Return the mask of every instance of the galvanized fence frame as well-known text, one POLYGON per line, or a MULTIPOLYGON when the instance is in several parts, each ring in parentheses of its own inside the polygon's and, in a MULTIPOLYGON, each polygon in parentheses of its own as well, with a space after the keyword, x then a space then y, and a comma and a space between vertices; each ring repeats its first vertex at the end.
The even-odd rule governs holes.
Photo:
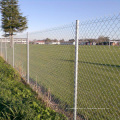
POLYGON ((75 35, 76 33, 75 38, 75 65, 74 72, 75 70, 74 75, 74 120, 78 119, 77 118, 77 93, 78 79, 78 45, 79 41, 78 43, 79 33, 79 20, 76 20, 76 31, 75 35))

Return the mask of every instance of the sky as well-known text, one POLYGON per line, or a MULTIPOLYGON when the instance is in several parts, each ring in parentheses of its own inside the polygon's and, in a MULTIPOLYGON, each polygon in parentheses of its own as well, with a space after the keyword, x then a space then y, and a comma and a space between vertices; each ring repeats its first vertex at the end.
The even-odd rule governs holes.
MULTIPOLYGON (((93 19, 101 17, 108 15, 116 14, 120 13, 120 0, 19 0, 19 8, 21 9, 20 12, 23 13, 23 16, 26 16, 28 21, 28 29, 25 31, 30 32, 32 32, 44 30, 50 28, 59 26, 64 25, 75 22, 77 20, 83 21, 86 20, 93 19)), ((1 15, 0 18, 1 20, 1 15)), ((1 22, 0 24, 1 26, 1 22)))

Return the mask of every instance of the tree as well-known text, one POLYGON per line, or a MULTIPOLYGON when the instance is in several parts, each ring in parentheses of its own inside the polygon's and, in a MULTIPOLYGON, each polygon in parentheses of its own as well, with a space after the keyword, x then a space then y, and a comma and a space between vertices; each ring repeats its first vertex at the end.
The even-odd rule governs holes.
POLYGON ((75 40, 74 39, 70 39, 69 42, 74 42, 75 40))
POLYGON ((46 42, 47 44, 51 42, 51 39, 50 38, 46 38, 45 40, 45 44, 46 42))
POLYGON ((95 42, 97 40, 95 39, 88 39, 88 42, 91 43, 95 42))
POLYGON ((98 44, 102 43, 103 44, 105 42, 109 42, 109 37, 99 36, 97 42, 98 44))
POLYGON ((59 42, 58 41, 57 39, 55 39, 51 41, 55 42, 59 42))
POLYGON ((21 32, 26 29, 28 28, 27 25, 27 21, 26 17, 24 17, 23 18, 22 13, 18 12, 20 11, 19 8, 18 4, 18 0, 1 0, 0 5, 1 8, 0 8, 2 15, 2 28, 5 33, 5 35, 10 37, 11 44, 10 44, 12 48, 13 44, 13 37, 14 33, 21 32))
POLYGON ((65 42, 65 41, 66 40, 62 39, 61 38, 60 43, 65 42))

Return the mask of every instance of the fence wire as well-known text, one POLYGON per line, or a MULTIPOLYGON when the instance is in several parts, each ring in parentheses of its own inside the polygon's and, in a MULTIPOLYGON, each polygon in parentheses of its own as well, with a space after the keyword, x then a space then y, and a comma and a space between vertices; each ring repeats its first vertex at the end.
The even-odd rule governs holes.
POLYGON ((19 36, 15 36, 14 40, 17 42, 14 42, 14 47, 15 51, 14 55, 15 53, 15 67, 19 72, 24 79, 25 81, 27 77, 27 41, 26 43, 27 39, 27 36, 25 35, 21 35, 21 37, 20 35, 18 39, 17 37, 19 36))
POLYGON ((1 55, 4 59, 5 60, 10 64, 13 65, 13 50, 14 49, 10 48, 10 40, 7 36, 6 38, 0 38, 0 51, 1 55))
MULTIPOLYGON (((47 105, 60 112, 71 111, 67 108, 69 108, 73 107, 74 93, 74 66, 75 48, 74 44, 75 32, 75 24, 71 24, 65 26, 40 32, 34 33, 29 33, 30 45, 30 83, 35 85, 34 86, 36 90, 37 89, 47 104, 47 105)), ((69 112, 69 116, 72 116, 73 112, 69 112)))
POLYGON ((120 92, 119 90, 120 86, 119 82, 120 78, 120 29, 120 14, 118 15, 105 17, 103 18, 89 21, 80 23, 79 42, 79 68, 78 73, 79 71, 78 78, 78 113, 80 116, 81 114, 84 119, 101 120, 101 119, 108 120, 118 120, 120 116, 119 105, 119 100, 120 102, 119 96, 120 92))
MULTIPOLYGON (((13 49, 10 45, 10 38, 0 38, 0 51, 1 55, 9 64, 13 65, 13 57, 14 61, 15 69, 18 70, 22 77, 27 81, 27 39, 29 40, 29 78, 29 83, 32 88, 38 93, 39 97, 43 99, 48 107, 50 107, 59 112, 61 112, 67 115, 68 119, 73 119, 74 101, 74 75, 75 67, 74 69, 75 61, 75 30, 76 26, 74 22, 73 24, 66 25, 52 29, 41 31, 29 33, 29 39, 27 37, 27 34, 20 34, 14 37, 14 58, 13 55, 13 49)), ((120 86, 119 82, 120 78, 120 20, 120 14, 116 15, 105 17, 98 19, 82 22, 80 22, 79 27, 79 47, 78 54, 79 52, 78 65, 78 72, 77 109, 77 120, 119 120, 120 115, 119 104, 120 98, 119 100, 120 89, 119 91, 120 86)))

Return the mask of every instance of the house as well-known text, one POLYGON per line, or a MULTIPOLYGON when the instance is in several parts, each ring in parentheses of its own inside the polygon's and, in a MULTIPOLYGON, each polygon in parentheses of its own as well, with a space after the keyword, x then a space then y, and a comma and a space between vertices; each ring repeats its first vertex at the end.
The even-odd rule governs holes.
MULTIPOLYGON (((27 38, 14 38, 14 43, 17 44, 26 44, 27 42, 27 38)), ((4 43, 5 42, 10 43, 10 39, 8 38, 0 38, 0 41, 4 43)))
POLYGON ((120 40, 111 40, 110 43, 110 45, 114 46, 119 45, 120 45, 120 40))
POLYGON ((14 43, 17 44, 27 44, 27 38, 14 38, 14 43))
POLYGON ((44 40, 38 40, 33 42, 35 43, 33 44, 38 44, 42 45, 46 43, 45 42, 44 40))
POLYGON ((96 39, 79 39, 79 45, 96 45, 96 41, 95 43, 96 39))
POLYGON ((72 41, 73 42, 69 41, 63 41, 65 42, 61 42, 60 45, 75 45, 75 40, 74 42, 72 41))
POLYGON ((68 40, 70 41, 61 41, 60 44, 63 45, 75 45, 75 40, 73 39, 68 40))
POLYGON ((34 44, 34 41, 29 41, 29 44, 34 44))
POLYGON ((120 45, 120 40, 110 40, 109 42, 105 42, 97 43, 97 45, 109 45, 110 43, 111 46, 115 46, 120 45))
POLYGON ((58 41, 55 42, 53 41, 50 42, 45 44, 55 45, 59 45, 61 43, 58 41))

